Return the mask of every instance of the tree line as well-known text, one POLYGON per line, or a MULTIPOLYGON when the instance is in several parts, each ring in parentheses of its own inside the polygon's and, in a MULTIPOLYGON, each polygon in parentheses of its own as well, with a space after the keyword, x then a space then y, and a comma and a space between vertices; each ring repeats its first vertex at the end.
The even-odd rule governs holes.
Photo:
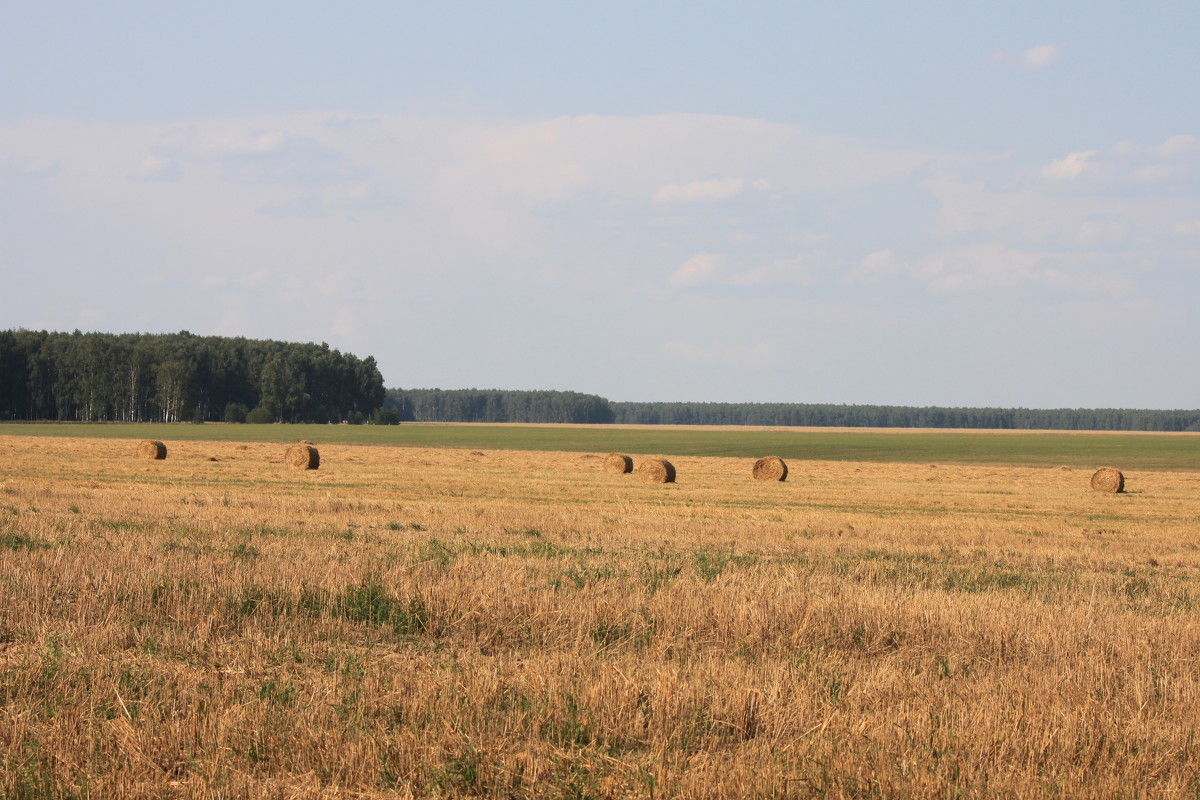
POLYGON ((834 427, 1029 429, 1135 431, 1200 431, 1200 410, 1068 409, 987 408, 775 403, 621 402, 613 402, 595 395, 556 391, 510 391, 494 390, 388 389, 385 402, 403 421, 711 425, 834 427))
POLYGON ((600 396, 565 391, 458 390, 424 389, 390 389, 386 391, 385 407, 394 410, 401 421, 455 422, 608 424, 615 420, 610 402, 600 396))
POLYGON ((0 331, 0 419, 27 420, 163 422, 190 421, 270 422, 407 421, 545 423, 1024 429, 1138 431, 1200 431, 1200 410, 967 408, 777 403, 613 402, 596 395, 565 391, 386 389, 373 357, 360 358, 320 344, 198 336, 185 331, 169 334, 62 333, 19 329, 0 331))
POLYGON ((625 424, 727 425, 829 427, 1029 429, 1128 431, 1200 431, 1200 410, 1082 409, 989 408, 767 403, 646 403, 612 403, 615 422, 625 424))
POLYGON ((362 358, 317 344, 194 335, 186 331, 168 334, 65 333, 19 330, 0 331, 0 419, 83 421, 169 422, 185 421, 336 422, 353 418, 362 419, 381 407, 384 395, 383 379, 372 357, 362 358))

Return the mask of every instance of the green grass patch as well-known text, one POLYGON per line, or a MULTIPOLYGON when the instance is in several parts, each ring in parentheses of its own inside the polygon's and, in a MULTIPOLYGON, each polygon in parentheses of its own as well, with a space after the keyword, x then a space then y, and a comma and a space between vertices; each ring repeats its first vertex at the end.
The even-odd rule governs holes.
POLYGON ((0 435, 62 436, 130 439, 152 438, 180 440, 289 443, 301 439, 333 444, 444 448, 584 452, 670 453, 677 456, 758 457, 768 452, 790 460, 819 460, 891 463, 946 463, 1092 467, 1113 463, 1123 469, 1200 470, 1200 436, 1171 434, 1073 433, 1000 433, 969 431, 799 431, 783 429, 673 429, 588 426, 449 425, 405 424, 394 426, 121 424, 73 423, 0 423, 0 435))
POLYGON ((26 535, 9 531, 4 532, 0 532, 0 549, 6 549, 15 551, 44 549, 49 547, 49 544, 31 535, 26 535))

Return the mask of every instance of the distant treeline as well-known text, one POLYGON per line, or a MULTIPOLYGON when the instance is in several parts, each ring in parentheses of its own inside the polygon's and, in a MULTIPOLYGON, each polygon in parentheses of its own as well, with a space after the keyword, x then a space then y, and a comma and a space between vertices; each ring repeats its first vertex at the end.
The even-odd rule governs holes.
POLYGON ((815 404, 749 403, 611 403, 615 422, 629 424, 719 425, 916 428, 957 428, 1137 431, 1200 431, 1200 410, 966 408, 815 404))
POLYGON ((196 336, 185 331, 175 334, 121 334, 0 330, 0 419, 80 421, 216 421, 338 422, 350 418, 361 420, 381 406, 384 396, 383 379, 372 357, 362 358, 321 345, 238 338, 196 336))
POLYGON ((457 422, 605 424, 614 422, 612 404, 600 396, 563 391, 516 391, 494 390, 388 389, 384 403, 385 408, 395 409, 401 421, 457 422))
POLYGON ((0 330, 0 419, 82 421, 363 422, 419 421, 524 423, 724 425, 846 427, 1028 429, 1139 431, 1200 431, 1200 410, 960 408, 778 403, 612 402, 597 395, 560 391, 385 389, 373 357, 362 358, 317 344, 175 334, 121 334, 0 330))
POLYGON ((760 403, 612 402, 596 395, 551 391, 453 390, 428 389, 414 390, 389 389, 384 405, 395 410, 402 421, 713 425, 848 427, 946 428, 1148 431, 1200 431, 1200 410, 960 408, 859 405, 760 403))

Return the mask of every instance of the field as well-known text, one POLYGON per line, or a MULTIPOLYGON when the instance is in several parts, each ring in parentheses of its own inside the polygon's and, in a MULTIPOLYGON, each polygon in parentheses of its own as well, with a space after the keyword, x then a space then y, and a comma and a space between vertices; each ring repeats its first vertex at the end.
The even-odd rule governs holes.
POLYGON ((680 456, 713 456, 757 458, 767 452, 788 459, 898 463, 942 462, 1086 468, 1109 463, 1120 464, 1123 469, 1183 469, 1200 471, 1200 434, 1093 433, 1009 431, 968 431, 884 429, 839 429, 672 426, 609 426, 429 424, 407 424, 396 426, 300 425, 132 425, 124 424, 0 423, 0 435, 80 436, 127 439, 167 437, 186 441, 291 442, 304 438, 325 443, 463 449, 587 452, 665 453, 680 456))
POLYGON ((289 798, 1196 797, 1200 792, 1200 466, 1200 436, 810 433, 660 432, 427 426, 382 431, 346 426, 157 426, 146 431, 169 444, 164 462, 134 457, 139 430, 121 426, 0 426, 0 796, 8 798, 289 798), (676 485, 651 485, 600 470, 609 450, 664 454, 679 470, 676 485), (285 469, 281 442, 304 436, 321 447, 319 471, 285 469), (752 455, 788 457, 786 483, 752 481, 752 455), (1107 463, 1126 471, 1126 494, 1090 491, 1090 472, 1107 463))

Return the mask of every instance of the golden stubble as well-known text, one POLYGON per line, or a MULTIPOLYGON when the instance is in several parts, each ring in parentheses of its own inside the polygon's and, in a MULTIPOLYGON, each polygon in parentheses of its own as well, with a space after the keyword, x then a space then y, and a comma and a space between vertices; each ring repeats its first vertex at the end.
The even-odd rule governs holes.
POLYGON ((0 795, 97 797, 578 797, 1041 796, 1186 795, 1196 791, 1200 627, 1196 621, 1200 476, 1182 472, 1127 473, 1126 495, 1095 494, 1087 470, 790 461, 786 483, 754 481, 751 460, 673 457, 678 483, 658 486, 603 471, 604 454, 449 450, 323 445, 318 471, 289 470, 280 445, 169 441, 166 461, 139 460, 132 441, 0 437, 0 795))

